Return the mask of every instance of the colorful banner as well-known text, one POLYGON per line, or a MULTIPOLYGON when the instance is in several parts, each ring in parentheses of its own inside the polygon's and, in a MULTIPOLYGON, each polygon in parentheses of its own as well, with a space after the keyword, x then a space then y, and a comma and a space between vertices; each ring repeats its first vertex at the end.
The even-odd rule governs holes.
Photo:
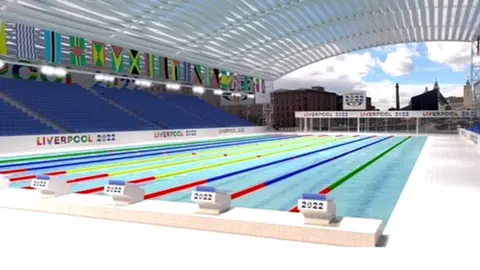
POLYGON ((160 79, 167 80, 169 79, 168 64, 168 58, 166 57, 158 57, 159 69, 159 75, 160 79))
POLYGON ((76 66, 85 67, 86 65, 85 48, 86 50, 85 39, 83 38, 72 36, 70 36, 69 39, 70 43, 69 47, 70 51, 69 55, 70 59, 70 64, 76 66))
POLYGON ((214 68, 212 74, 212 84, 211 86, 215 88, 219 88, 220 86, 220 73, 219 69, 214 68))
POLYGON ((294 113, 296 118, 461 118, 480 117, 480 111, 298 111, 294 113))
POLYGON ((105 50, 106 48, 105 43, 97 42, 99 41, 93 41, 92 39, 91 43, 92 51, 92 56, 91 54, 92 60, 92 66, 101 68, 105 67, 105 57, 106 59, 105 50))
POLYGON ((145 75, 150 78, 154 78, 155 76, 155 57, 154 55, 149 53, 145 53, 144 56, 144 65, 145 75))
POLYGON ((62 63, 62 35, 59 33, 47 30, 45 30, 44 33, 44 59, 46 62, 60 64, 62 63))
POLYGON ((140 66, 140 55, 139 51, 131 49, 129 51, 129 72, 130 74, 139 76, 141 75, 140 66))
POLYGON ((204 81, 202 71, 202 66, 200 65, 194 65, 193 68, 193 83, 197 85, 203 85, 204 81))
POLYGON ((179 81, 179 69, 180 61, 176 60, 172 60, 171 67, 171 77, 170 75, 171 80, 175 81, 179 81))
POLYGON ((15 24, 15 31, 17 48, 16 57, 21 59, 25 59, 36 60, 37 58, 35 44, 36 42, 35 27, 29 26, 22 24, 15 24))
POLYGON ((6 21, 0 19, 0 55, 7 55, 8 51, 7 46, 7 38, 6 25, 6 21))
POLYGON ((207 67, 205 67, 205 83, 203 83, 207 86, 211 87, 212 85, 212 72, 211 68, 207 67))
POLYGON ((112 67, 112 71, 115 72, 122 72, 124 71, 123 56, 123 48, 118 46, 112 45, 111 44, 111 49, 112 67))

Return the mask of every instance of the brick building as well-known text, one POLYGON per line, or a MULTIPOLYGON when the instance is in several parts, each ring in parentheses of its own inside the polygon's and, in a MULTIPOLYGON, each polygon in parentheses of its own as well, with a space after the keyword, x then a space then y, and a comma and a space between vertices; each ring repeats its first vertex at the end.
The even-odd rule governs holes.
POLYGON ((325 91, 326 90, 322 87, 317 86, 310 89, 302 89, 292 90, 280 89, 273 92, 274 124, 276 128, 296 127, 296 120, 294 115, 295 111, 337 111, 337 94, 325 91))

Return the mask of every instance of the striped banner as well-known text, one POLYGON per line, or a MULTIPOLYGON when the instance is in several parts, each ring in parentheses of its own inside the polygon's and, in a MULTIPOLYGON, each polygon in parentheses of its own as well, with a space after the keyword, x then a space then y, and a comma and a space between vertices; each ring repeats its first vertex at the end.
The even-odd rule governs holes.
POLYGON ((247 76, 242 76, 242 91, 247 92, 249 91, 249 86, 250 88, 249 82, 250 84, 249 79, 249 77, 247 76))
POLYGON ((181 76, 180 80, 186 82, 190 83, 192 79, 191 78, 191 71, 190 73, 191 68, 191 64, 187 62, 183 62, 182 65, 182 69, 181 76))
POLYGON ((169 79, 168 68, 168 58, 166 57, 158 57, 159 69, 158 68, 159 74, 160 79, 167 80, 169 79))
POLYGON ((242 88, 242 75, 236 75, 235 81, 236 81, 235 87, 235 91, 243 89, 242 88))
POLYGON ((220 89, 225 90, 229 90, 229 88, 230 80, 229 82, 230 77, 225 70, 221 72, 220 85, 220 89))
POLYGON ((61 64, 62 62, 62 35, 59 33, 47 30, 44 30, 44 60, 47 62, 61 64))
POLYGON ((112 71, 117 72, 122 72, 124 71, 123 56, 123 48, 118 46, 111 45, 112 53, 111 58, 112 56, 112 71))
POLYGON ((256 93, 260 93, 260 89, 261 87, 260 83, 260 79, 256 78, 258 79, 255 79, 255 88, 256 92, 255 90, 256 93))
POLYGON ((154 55, 149 53, 145 53, 144 56, 144 68, 146 76, 150 78, 154 78, 155 76, 155 57, 154 55))
POLYGON ((202 85, 203 83, 202 66, 200 65, 194 65, 193 70, 193 83, 198 85, 202 85))
POLYGON ((105 67, 105 61, 106 57, 105 52, 105 43, 100 42, 91 40, 91 47, 92 53, 91 58, 92 56, 92 63, 94 67, 98 67, 102 68, 105 67))
POLYGON ((7 55, 8 51, 7 46, 7 36, 6 25, 6 21, 0 19, 0 55, 7 55))
POLYGON ((17 47, 16 57, 21 59, 25 59, 36 60, 37 58, 35 46, 36 38, 35 31, 35 27, 29 26, 22 24, 15 24, 16 43, 17 47))
POLYGON ((220 73, 219 69, 214 68, 213 70, 212 77, 212 87, 217 88, 221 87, 220 86, 220 81, 219 79, 220 73))
POLYGON ((131 49, 127 52, 129 52, 129 73, 133 75, 141 75, 140 66, 140 55, 139 51, 132 49, 131 49))
POLYGON ((212 86, 212 73, 211 68, 207 67, 205 67, 205 85, 208 86, 212 86))
POLYGON ((179 81, 179 69, 180 61, 178 60, 172 60, 171 69, 171 80, 175 81, 179 81))
POLYGON ((85 48, 86 50, 85 39, 83 38, 72 36, 69 37, 70 43, 70 48, 69 46, 70 51, 69 55, 70 59, 70 64, 77 66, 85 67, 86 65, 85 48))

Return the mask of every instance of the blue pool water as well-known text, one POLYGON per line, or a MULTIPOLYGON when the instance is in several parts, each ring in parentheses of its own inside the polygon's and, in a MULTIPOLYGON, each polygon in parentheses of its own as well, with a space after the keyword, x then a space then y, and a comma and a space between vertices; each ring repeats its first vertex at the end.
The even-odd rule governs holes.
MULTIPOLYGON (((323 137, 315 136, 308 137, 292 136, 267 136, 262 137, 209 144, 216 147, 198 149, 199 145, 184 145, 174 149, 184 151, 167 155, 162 155, 164 147, 159 146, 158 153, 146 157, 138 156, 136 151, 115 156, 129 157, 123 160, 105 161, 105 157, 88 156, 74 161, 93 161, 86 165, 67 165, 73 161, 53 160, 45 160, 40 164, 3 166, 0 171, 16 168, 35 168, 39 166, 55 165, 57 167, 32 171, 35 175, 57 171, 69 171, 80 168, 88 168, 85 171, 58 176, 65 181, 87 176, 106 173, 114 176, 73 184, 74 193, 103 186, 111 179, 127 181, 158 175, 158 180, 140 184, 148 194, 197 181, 209 179, 229 173, 234 174, 208 184, 223 190, 228 190, 234 193, 279 177, 284 179, 257 191, 232 201, 233 206, 287 211, 296 205, 296 201, 302 193, 316 193, 404 139, 407 137, 359 137, 347 136, 341 137, 327 136, 323 137), (282 159, 286 161, 258 169, 236 174, 235 172, 282 159), (323 164, 288 177, 282 176, 325 160, 323 164), (301 157, 297 157, 310 151, 317 151, 317 153, 301 157), (94 168, 100 165, 111 165, 111 168, 94 168), (137 161, 144 161, 136 164, 124 164, 137 161), (342 155, 356 149, 358 150, 346 155, 342 155), (340 155, 337 159, 330 158, 340 155)), ((387 222, 424 144, 427 137, 412 137, 328 194, 336 200, 338 216, 348 216, 380 219, 387 222)), ((190 201, 189 190, 184 190, 154 199, 186 202, 190 201)), ((23 188, 29 185, 28 181, 11 183, 10 187, 23 188)), ((15 175, 12 177, 33 174, 29 172, 15 175)))

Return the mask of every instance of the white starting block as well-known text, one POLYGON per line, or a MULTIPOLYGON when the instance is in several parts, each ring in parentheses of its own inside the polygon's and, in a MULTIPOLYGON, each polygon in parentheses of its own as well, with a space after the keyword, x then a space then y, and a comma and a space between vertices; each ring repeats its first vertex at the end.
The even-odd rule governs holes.
POLYGON ((197 213, 202 214, 218 215, 229 210, 231 205, 231 198, 227 191, 217 191, 214 187, 202 186, 198 186, 191 194, 191 200, 196 203, 199 207, 197 213))
POLYGON ((104 188, 104 193, 111 196, 113 201, 113 204, 117 206, 123 206, 132 204, 140 202, 144 200, 145 192, 140 186, 131 184, 130 185, 124 181, 114 180, 110 180, 108 184, 104 188))
POLYGON ((8 188, 9 186, 10 181, 9 178, 6 177, 2 175, 0 175, 0 190, 3 190, 8 188))
POLYGON ((47 198, 56 197, 69 194, 72 192, 72 185, 64 181, 52 178, 46 175, 37 175, 35 179, 31 181, 31 187, 40 190, 40 194, 41 194, 43 198, 47 198))
POLYGON ((297 207, 303 215, 305 219, 305 224, 310 225, 328 225, 332 223, 336 218, 336 206, 332 198, 327 198, 326 195, 316 194, 312 194, 304 193, 298 201, 297 207))

